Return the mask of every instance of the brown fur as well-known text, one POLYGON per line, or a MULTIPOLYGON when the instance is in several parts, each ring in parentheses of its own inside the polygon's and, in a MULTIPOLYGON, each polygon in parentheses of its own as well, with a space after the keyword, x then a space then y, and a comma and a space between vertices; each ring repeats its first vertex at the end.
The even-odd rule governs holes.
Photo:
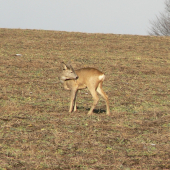
POLYGON ((62 63, 63 67, 63 71, 60 76, 60 81, 63 83, 65 91, 66 90, 70 90, 71 92, 71 100, 69 112, 73 112, 73 108, 75 112, 76 110, 76 101, 77 91, 86 88, 88 88, 94 100, 90 110, 87 115, 91 115, 93 112, 93 110, 97 104, 99 98, 97 94, 97 92, 105 99, 106 103, 107 116, 108 115, 110 115, 110 113, 108 97, 105 93, 102 88, 102 84, 105 78, 105 75, 100 71, 94 68, 84 68, 73 71, 75 70, 70 66, 65 65, 67 64, 62 63))

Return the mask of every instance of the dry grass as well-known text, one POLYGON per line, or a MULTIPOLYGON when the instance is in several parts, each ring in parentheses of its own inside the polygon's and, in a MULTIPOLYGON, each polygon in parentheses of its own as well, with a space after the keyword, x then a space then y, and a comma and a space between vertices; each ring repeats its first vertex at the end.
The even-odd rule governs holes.
POLYGON ((0 29, 0 113, 0 169, 69 169, 122 169, 126 170, 131 169, 170 169, 170 158, 169 154, 170 142, 170 115, 169 111, 170 107, 170 52, 170 37, 164 37, 139 36, 123 35, 74 33, 38 30, 24 30, 0 29), (78 95, 78 112, 69 114, 68 111, 69 95, 67 91, 64 91, 57 77, 60 67, 60 61, 71 62, 75 68, 90 66, 97 68, 105 73, 107 78, 104 83, 103 87, 109 96, 112 115, 109 117, 105 115, 105 104, 102 98, 96 108, 93 116, 88 117, 87 113, 92 101, 91 96, 87 90, 82 90, 78 95), (18 53, 23 56, 14 56, 18 53))

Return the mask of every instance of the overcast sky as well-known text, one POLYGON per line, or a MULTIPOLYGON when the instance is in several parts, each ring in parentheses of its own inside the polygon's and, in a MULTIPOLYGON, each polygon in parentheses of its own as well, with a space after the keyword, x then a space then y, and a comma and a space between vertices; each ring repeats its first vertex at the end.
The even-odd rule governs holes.
POLYGON ((154 20, 157 14, 159 17, 159 13, 164 11, 164 0, 0 0, 0 28, 10 28, 33 29, 42 29, 47 30, 68 31, 80 32, 97 33, 103 33, 124 34, 147 35, 147 32, 150 26, 149 20, 154 20))

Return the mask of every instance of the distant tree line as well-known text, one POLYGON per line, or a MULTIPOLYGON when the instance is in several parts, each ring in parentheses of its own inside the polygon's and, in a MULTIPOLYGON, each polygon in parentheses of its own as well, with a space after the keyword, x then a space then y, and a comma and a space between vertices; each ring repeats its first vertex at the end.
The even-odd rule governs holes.
POLYGON ((152 21, 150 21, 151 26, 148 32, 149 35, 162 36, 170 36, 170 0, 165 0, 165 9, 164 13, 160 13, 160 15, 158 16, 156 16, 156 20, 152 21))

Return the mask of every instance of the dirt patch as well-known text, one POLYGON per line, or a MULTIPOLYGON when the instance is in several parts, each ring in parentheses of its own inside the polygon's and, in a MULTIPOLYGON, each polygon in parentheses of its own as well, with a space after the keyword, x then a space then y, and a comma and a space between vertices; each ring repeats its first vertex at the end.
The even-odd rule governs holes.
POLYGON ((0 29, 1 42, 0 47, 0 130, 0 169, 170 169, 170 158, 169 154, 170 140, 169 134, 170 126, 170 118, 169 114, 170 100, 170 88, 169 75, 170 57, 169 53, 170 41, 169 37, 136 36, 126 35, 74 33, 52 31, 34 30, 30 30, 0 29), (64 90, 58 80, 58 76, 61 61, 72 63, 73 67, 76 69, 89 66, 94 67, 102 71, 107 75, 103 87, 109 97, 111 113, 110 117, 106 116, 105 101, 101 98, 92 116, 87 116, 87 113, 92 103, 92 99, 88 90, 79 91, 77 101, 78 111, 75 113, 68 114, 69 98, 70 94, 64 90), (20 57, 14 54, 22 54, 20 57))

